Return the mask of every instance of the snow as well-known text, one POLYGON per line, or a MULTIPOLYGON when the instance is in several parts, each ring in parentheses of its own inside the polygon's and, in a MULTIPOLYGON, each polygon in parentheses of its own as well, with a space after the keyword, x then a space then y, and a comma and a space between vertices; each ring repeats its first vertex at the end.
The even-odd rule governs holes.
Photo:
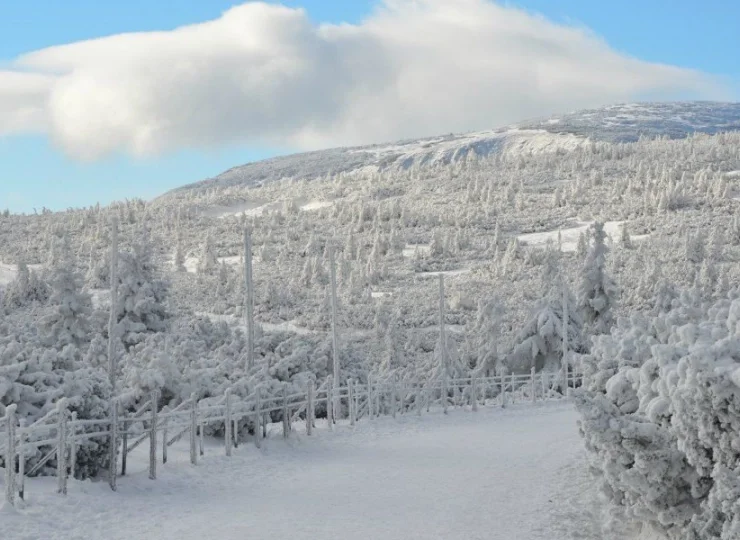
POLYGON ((312 200, 300 206, 300 210, 305 211, 313 211, 333 206, 334 203, 331 201, 326 201, 312 200))
POLYGON ((225 219, 225 218, 244 215, 251 217, 261 216, 263 213, 275 211, 283 208, 286 203, 294 203, 301 211, 313 211, 332 206, 334 204, 332 201, 312 200, 307 200, 299 198, 292 199, 281 199, 269 202, 262 200, 255 200, 237 203, 227 206, 217 206, 208 208, 204 212, 205 216, 225 219))
POLYGON ((403 256, 407 258, 413 257, 417 248, 419 249, 420 254, 427 255, 430 253, 431 246, 428 244, 406 244, 402 252, 403 256))
MULTIPOLYGON (((0 260, 0 288, 4 288, 6 286, 14 280, 17 274, 18 268, 16 264, 10 264, 4 263, 0 260)), ((32 265, 28 265, 29 270, 38 271, 44 266, 40 264, 34 264, 32 265)))
POLYGON ((8 264, 0 263, 0 287, 6 286, 15 279, 17 271, 17 266, 8 264))
POLYGON ((186 443, 173 446, 167 466, 160 465, 156 482, 146 478, 146 449, 133 455, 129 463, 130 474, 118 480, 118 492, 112 493, 105 482, 71 482, 67 498, 56 494, 54 478, 33 479, 27 483, 28 505, 3 515, 3 537, 17 539, 115 539, 150 538, 179 540, 273 538, 341 540, 367 538, 390 540, 429 539, 533 540, 601 537, 594 525, 593 500, 576 424, 576 414, 570 403, 550 403, 534 406, 525 402, 503 410, 494 406, 477 411, 455 410, 446 415, 433 412, 420 418, 414 415, 361 421, 354 430, 344 424, 331 434, 320 421, 315 435, 309 438, 300 430, 283 442, 278 425, 269 426, 273 434, 258 451, 252 444, 242 445, 227 459, 212 440, 197 467, 189 465, 186 443))
MULTIPOLYGON (((534 233, 521 234, 516 238, 521 242, 527 245, 538 247, 546 247, 551 241, 553 245, 557 245, 559 231, 561 235, 563 252, 572 252, 576 251, 578 240, 581 234, 587 231, 594 221, 585 221, 575 220, 576 226, 563 229, 534 233)), ((604 230, 615 242, 619 240, 621 233, 621 227, 628 221, 608 221, 604 223, 604 230)), ((650 235, 636 235, 630 234, 631 241, 642 241, 650 235)))

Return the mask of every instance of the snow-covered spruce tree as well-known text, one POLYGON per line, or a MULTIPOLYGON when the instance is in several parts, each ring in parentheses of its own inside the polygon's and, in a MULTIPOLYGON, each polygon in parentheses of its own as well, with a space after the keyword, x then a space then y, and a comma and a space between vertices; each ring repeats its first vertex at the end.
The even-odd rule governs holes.
POLYGON ((168 290, 166 282, 159 278, 151 259, 151 250, 147 236, 143 235, 134 243, 131 251, 121 253, 119 259, 117 322, 117 330, 126 349, 143 341, 151 333, 165 331, 169 316, 165 308, 165 301, 168 290))
POLYGON ((208 234, 205 242, 203 245, 201 255, 198 264, 198 272, 202 274, 212 274, 218 269, 218 261, 212 235, 208 234))
POLYGON ((51 294, 49 300, 51 311, 39 320, 39 330, 46 345, 60 350, 69 345, 80 348, 89 341, 89 317, 92 310, 90 295, 82 290, 82 278, 76 270, 67 239, 63 237, 59 243, 56 266, 51 269, 50 276, 51 294))
POLYGON ((596 221, 592 227, 591 234, 593 241, 583 264, 580 275, 580 281, 577 292, 577 306, 588 332, 592 334, 601 334, 608 333, 613 323, 613 315, 612 311, 617 299, 618 290, 615 283, 606 271, 606 257, 608 249, 605 243, 606 236, 602 223, 596 221))
POLYGON ((501 322, 503 315, 503 308, 501 302, 497 299, 490 299, 479 302, 476 319, 468 336, 471 347, 470 353, 473 358, 474 369, 479 375, 487 377, 498 374, 499 362, 499 341, 501 337, 501 322))
MULTIPOLYGON (((507 363, 510 369, 519 372, 527 372, 533 367, 538 371, 556 373, 561 369, 563 354, 563 285, 557 284, 551 287, 547 295, 535 305, 531 315, 516 337, 514 346, 507 356, 507 363)), ((568 304, 568 351, 579 353, 584 352, 582 332, 583 323, 576 309, 573 309, 575 300, 566 286, 565 293, 568 304)))
POLYGON ((42 281, 36 272, 29 269, 25 263, 21 262, 18 266, 18 271, 14 280, 10 283, 5 291, 3 298, 3 302, 6 309, 12 310, 30 305, 35 303, 44 304, 48 299, 50 293, 48 285, 42 281))

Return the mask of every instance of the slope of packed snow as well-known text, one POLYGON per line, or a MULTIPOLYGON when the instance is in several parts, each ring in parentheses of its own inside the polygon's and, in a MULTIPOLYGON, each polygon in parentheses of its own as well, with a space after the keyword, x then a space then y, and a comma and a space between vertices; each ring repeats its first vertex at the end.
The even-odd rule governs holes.
POLYGON ((158 481, 147 479, 144 449, 130 460, 130 474, 120 479, 117 493, 112 493, 104 482, 72 482, 67 498, 54 494, 54 478, 29 480, 27 506, 17 510, 4 509, 1 519, 4 539, 114 539, 148 538, 180 540, 270 538, 342 540, 350 539, 539 540, 602 537, 596 523, 597 512, 576 427, 576 414, 570 404, 553 402, 534 406, 523 402, 503 411, 497 407, 484 407, 476 413, 456 409, 446 416, 435 412, 420 418, 415 415, 362 421, 353 429, 344 425, 331 434, 320 421, 315 436, 307 437, 299 428, 287 443, 281 439, 279 426, 271 426, 272 435, 259 451, 251 444, 240 446, 230 459, 212 441, 198 467, 189 466, 186 444, 174 447, 167 466, 160 466, 158 481))

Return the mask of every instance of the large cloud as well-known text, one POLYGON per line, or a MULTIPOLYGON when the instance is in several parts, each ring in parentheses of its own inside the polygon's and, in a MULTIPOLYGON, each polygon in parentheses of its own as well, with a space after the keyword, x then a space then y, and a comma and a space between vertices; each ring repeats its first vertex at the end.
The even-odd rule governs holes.
POLYGON ((0 72, 0 134, 31 130, 48 132, 69 154, 82 159, 95 158, 112 151, 124 151, 140 157, 176 148, 209 146, 237 141, 303 148, 353 144, 492 127, 533 116, 638 98, 720 97, 724 90, 713 80, 700 72, 640 61, 617 53, 585 29, 558 25, 523 11, 482 0, 387 0, 359 25, 313 25, 304 11, 260 3, 248 3, 229 10, 216 20, 168 31, 125 34, 43 49, 15 59, 14 72, 0 72))

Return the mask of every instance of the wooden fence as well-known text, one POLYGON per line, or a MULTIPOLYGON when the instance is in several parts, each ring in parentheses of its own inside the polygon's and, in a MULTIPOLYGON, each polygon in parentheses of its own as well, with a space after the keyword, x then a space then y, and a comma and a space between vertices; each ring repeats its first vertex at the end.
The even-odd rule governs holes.
POLYGON ((27 426, 17 420, 16 405, 7 406, 4 418, 0 418, 0 452, 5 464, 5 496, 9 505, 25 497, 25 478, 36 473, 52 459, 56 457, 56 474, 59 494, 66 494, 69 476, 74 477, 77 467, 77 450, 81 442, 90 439, 106 440, 113 449, 109 477, 111 488, 116 489, 116 477, 126 474, 128 454, 144 443, 149 445, 149 478, 156 479, 158 456, 163 464, 167 462, 168 447, 185 437, 189 438, 190 460, 194 466, 204 454, 204 431, 208 425, 223 427, 225 455, 230 456, 239 443, 240 423, 251 422, 253 443, 259 448, 267 432, 267 424, 276 419, 282 424, 282 435, 287 438, 297 422, 305 423, 305 433, 310 436, 315 428, 316 406, 323 406, 330 431, 338 421, 354 426, 360 419, 413 413, 419 415, 435 406, 445 412, 452 407, 469 407, 473 412, 483 405, 506 406, 514 401, 558 398, 581 382, 578 375, 570 372, 565 383, 562 375, 532 372, 524 375, 508 375, 484 378, 444 379, 413 383, 384 380, 374 381, 372 377, 363 385, 349 379, 344 386, 334 386, 330 375, 317 387, 314 381, 307 384, 305 391, 289 394, 285 385, 279 395, 267 395, 265 388, 257 387, 250 395, 237 399, 229 389, 222 396, 199 399, 194 395, 173 409, 157 409, 158 397, 155 393, 135 411, 121 411, 118 402, 112 402, 106 419, 76 419, 76 413, 70 413, 66 399, 60 399, 53 410, 27 426), (41 448, 47 451, 27 470, 26 463, 31 452, 36 456, 41 448))

